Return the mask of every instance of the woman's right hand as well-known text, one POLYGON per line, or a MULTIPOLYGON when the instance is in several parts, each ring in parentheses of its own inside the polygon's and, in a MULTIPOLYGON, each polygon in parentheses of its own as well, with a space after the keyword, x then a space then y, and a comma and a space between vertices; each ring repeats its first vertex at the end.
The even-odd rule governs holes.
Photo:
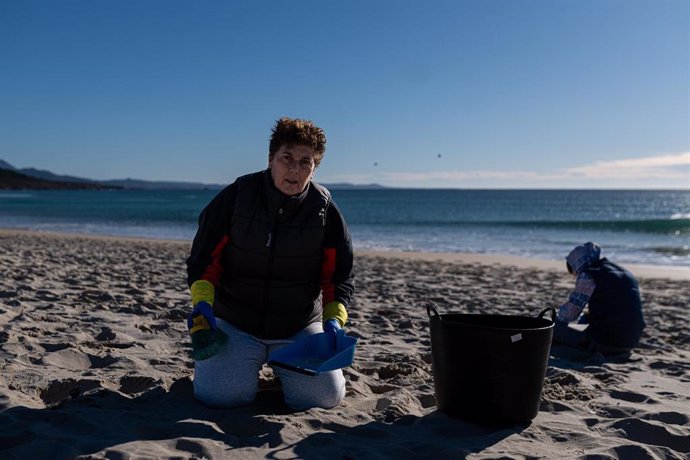
POLYGON ((216 328, 216 321, 212 306, 208 302, 200 301, 195 306, 193 310, 187 318, 187 322, 190 335, 201 330, 212 330, 216 328))

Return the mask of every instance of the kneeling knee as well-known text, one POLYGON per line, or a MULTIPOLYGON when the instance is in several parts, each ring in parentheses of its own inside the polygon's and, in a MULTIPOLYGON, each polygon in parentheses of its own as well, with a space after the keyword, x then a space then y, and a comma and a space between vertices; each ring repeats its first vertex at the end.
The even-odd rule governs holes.
POLYGON ((196 399, 203 403, 206 406, 213 408, 232 408, 244 406, 252 403, 255 398, 235 398, 233 399, 225 397, 220 398, 214 397, 210 397, 207 395, 195 395, 196 399))
POLYGON ((285 401, 287 405, 296 410, 305 410, 313 408, 317 408, 330 409, 339 405, 343 401, 345 394, 345 389, 343 387, 327 392, 320 392, 316 394, 303 393, 296 396, 289 397, 286 395, 285 401))
POLYGON ((232 408, 247 405, 253 402, 257 392, 250 391, 229 393, 227 392, 201 391, 195 388, 194 397, 207 406, 214 408, 232 408))

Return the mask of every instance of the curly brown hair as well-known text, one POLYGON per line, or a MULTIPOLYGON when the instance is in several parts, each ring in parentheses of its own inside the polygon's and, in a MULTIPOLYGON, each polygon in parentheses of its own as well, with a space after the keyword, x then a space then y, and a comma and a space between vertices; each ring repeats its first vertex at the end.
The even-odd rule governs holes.
POLYGON ((305 145, 314 149, 315 154, 314 158, 315 166, 319 165, 324 155, 326 146, 326 138, 324 130, 315 125, 311 120, 301 119, 294 119, 287 117, 281 117, 272 129, 269 148, 269 156, 273 156, 283 145, 291 146, 296 145, 305 145))

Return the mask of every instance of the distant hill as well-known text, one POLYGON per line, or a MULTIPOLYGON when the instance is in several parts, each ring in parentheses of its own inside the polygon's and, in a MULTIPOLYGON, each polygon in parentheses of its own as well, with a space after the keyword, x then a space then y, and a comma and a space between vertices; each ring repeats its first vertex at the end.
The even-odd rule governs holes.
MULTIPOLYGON (((46 170, 42 170, 34 168, 25 168, 19 169, 0 159, 0 168, 13 171, 31 178, 52 182, 76 184, 82 184, 84 189, 98 188, 123 189, 155 189, 188 190, 219 189, 225 186, 218 184, 208 184, 189 182, 159 181, 150 181, 134 179, 130 178, 100 181, 67 175, 59 175, 46 170)), ((76 188, 72 184, 69 188, 76 188)))
POLYGON ((13 166, 6 162, 0 159, 0 169, 12 170, 13 171, 17 169, 13 167, 13 166))
POLYGON ((324 184, 323 185, 330 190, 339 190, 358 189, 362 190, 383 189, 388 188, 378 184, 361 184, 339 183, 324 184))
POLYGON ((23 168, 21 169, 13 169, 17 172, 35 178, 50 181, 61 182, 82 183, 99 184, 99 182, 94 180, 86 179, 74 176, 64 175, 58 175, 46 170, 41 170, 34 168, 23 168))
POLYGON ((202 190, 206 189, 211 190, 218 190, 224 187, 224 185, 216 184, 209 184, 189 182, 161 181, 150 181, 127 178, 125 179, 101 181, 100 183, 108 185, 116 186, 127 189, 142 189, 147 190, 151 189, 166 190, 202 190))
MULTIPOLYGON (((220 190, 228 184, 209 184, 193 182, 167 181, 151 181, 131 178, 100 181, 67 175, 58 175, 46 170, 42 170, 34 168, 25 168, 19 169, 0 159, 0 169, 10 171, 42 181, 48 182, 67 183, 71 185, 62 187, 34 187, 38 188, 79 188, 88 189, 107 188, 153 190, 220 190), (81 184, 83 187, 76 187, 75 184, 81 184)), ((354 189, 380 189, 387 188, 377 184, 356 185, 347 183, 322 184, 330 190, 354 189)), ((0 189, 10 187, 5 187, 0 182, 0 189)))
POLYGON ((0 168, 0 189, 11 190, 36 189, 48 190, 65 189, 73 190, 94 189, 114 189, 119 187, 108 186, 100 184, 81 182, 53 181, 32 177, 18 172, 14 170, 0 168))

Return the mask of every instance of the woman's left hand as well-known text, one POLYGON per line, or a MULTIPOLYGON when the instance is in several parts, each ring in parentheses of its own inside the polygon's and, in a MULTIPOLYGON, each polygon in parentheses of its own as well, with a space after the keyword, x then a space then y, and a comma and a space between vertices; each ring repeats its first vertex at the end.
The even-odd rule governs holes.
POLYGON ((323 326, 324 330, 329 336, 329 341, 331 345, 334 349, 337 348, 337 337, 338 331, 342 328, 338 320, 333 318, 328 320, 324 322, 323 326))

